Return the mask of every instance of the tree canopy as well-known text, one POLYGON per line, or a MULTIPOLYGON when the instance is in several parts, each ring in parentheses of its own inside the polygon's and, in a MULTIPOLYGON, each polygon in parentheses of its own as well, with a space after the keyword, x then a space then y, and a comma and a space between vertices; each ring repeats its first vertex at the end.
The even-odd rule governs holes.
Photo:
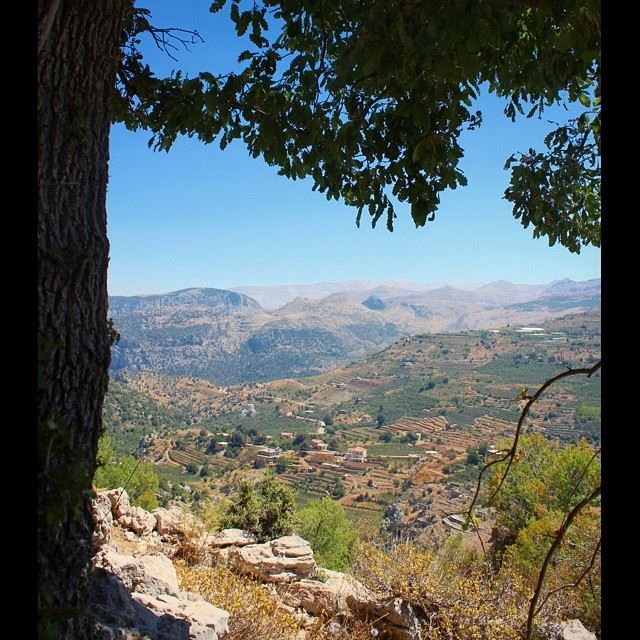
POLYGON ((303 509, 298 512, 299 523, 298 530, 299 535, 310 542, 319 565, 326 568, 342 571, 348 569, 358 538, 358 534, 347 518, 344 508, 338 503, 326 496, 321 499, 312 501, 303 509))
POLYGON ((222 148, 235 139, 243 139, 253 157, 261 156, 289 179, 311 177, 315 189, 357 208, 357 224, 366 210, 374 226, 381 218, 392 231, 396 202, 409 204, 416 227, 434 219, 443 191, 468 184, 459 164, 464 152, 459 140, 463 131, 482 126, 482 113, 473 106, 483 90, 505 99, 505 116, 513 121, 520 117, 539 117, 553 104, 575 104, 583 113, 556 125, 544 140, 545 150, 517 150, 504 161, 512 176, 504 197, 513 204, 513 215, 536 236, 546 236, 550 244, 560 243, 575 253, 585 244, 600 246, 600 9, 597 0, 466 0, 452 4, 438 0, 328 0, 316 1, 266 0, 246 4, 238 0, 217 0, 210 6, 213 13, 227 5, 238 36, 248 37, 251 46, 239 56, 240 71, 217 76, 205 71, 190 79, 176 71, 166 78, 156 78, 139 51, 140 35, 148 31, 164 47, 146 9, 133 10, 126 32, 127 43, 119 74, 116 118, 134 129, 142 127, 152 132, 150 146, 168 151, 178 135, 196 136, 206 144, 217 140, 222 148))
POLYGON ((286 485, 275 480, 273 473, 268 472, 262 481, 254 483, 245 480, 240 485, 237 496, 237 500, 229 506, 221 521, 221 528, 239 528, 247 530, 255 534, 260 542, 291 534, 297 521, 295 514, 295 496, 292 490, 286 485))

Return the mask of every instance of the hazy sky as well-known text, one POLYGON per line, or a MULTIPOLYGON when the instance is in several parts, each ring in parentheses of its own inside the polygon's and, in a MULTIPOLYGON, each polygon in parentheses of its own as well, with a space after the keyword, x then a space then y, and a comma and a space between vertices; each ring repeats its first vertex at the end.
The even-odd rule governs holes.
MULTIPOLYGON (((479 130, 466 133, 462 143, 466 155, 461 164, 470 186, 444 193, 434 221, 417 230, 411 221, 408 206, 398 205, 394 233, 388 233, 382 220, 374 231, 364 212, 360 229, 355 226, 356 210, 311 191, 311 181, 292 181, 277 175, 277 169, 250 157, 242 143, 237 141, 222 152, 216 144, 206 146, 196 140, 179 139, 168 154, 147 149, 148 132, 128 132, 121 124, 112 128, 108 212, 110 247, 109 293, 115 295, 165 292, 194 286, 223 288, 249 284, 262 285, 367 279, 407 278, 418 282, 483 283, 499 279, 522 283, 541 283, 561 278, 584 279, 600 277, 600 251, 589 246, 576 256, 560 246, 550 247, 545 239, 533 240, 531 229, 525 229, 511 215, 511 206, 501 198, 509 177, 502 167, 510 153, 533 146, 539 148, 554 116, 550 111, 543 120, 520 120, 514 125, 502 115, 503 103, 487 95, 478 101, 485 118, 479 130)), ((151 48, 146 48, 150 65, 161 75, 176 67, 192 73, 202 70, 227 72, 246 43, 234 36, 226 12, 213 16, 208 11, 210 0, 187 3, 148 1, 143 5, 152 10, 154 25, 197 29, 207 42, 193 47, 192 53, 180 52, 178 64, 151 48)), ((555 120, 566 117, 556 111, 555 120)))

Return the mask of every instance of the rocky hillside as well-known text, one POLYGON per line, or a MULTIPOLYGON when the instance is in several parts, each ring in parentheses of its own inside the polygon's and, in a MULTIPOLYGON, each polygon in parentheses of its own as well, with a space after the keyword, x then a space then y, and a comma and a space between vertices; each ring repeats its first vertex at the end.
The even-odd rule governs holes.
POLYGON ((597 308, 600 304, 600 279, 581 282, 562 280, 546 285, 519 285, 499 280, 471 291, 447 286, 420 291, 384 286, 333 293, 319 299, 297 297, 275 310, 267 311, 252 298, 237 292, 206 288, 188 289, 162 295, 110 298, 110 314, 122 340, 113 348, 112 370, 147 370, 165 374, 195 376, 210 379, 221 385, 237 382, 313 375, 354 359, 405 336, 424 333, 497 328, 507 325, 539 323, 550 318, 597 308))
MULTIPOLYGON (((317 567, 311 545, 298 535, 288 535, 259 544, 250 533, 234 528, 213 534, 191 515, 177 507, 157 509, 152 513, 130 505, 127 493, 121 488, 98 493, 91 503, 95 527, 90 579, 90 610, 96 640, 148 638, 152 640, 242 640, 312 640, 382 638, 394 640, 418 640, 425 637, 470 637, 458 633, 475 614, 474 629, 478 632, 490 630, 492 638, 504 640, 517 637, 500 617, 509 609, 503 604, 517 592, 488 603, 477 602, 478 612, 468 610, 475 595, 461 592, 455 594, 462 607, 458 613, 446 591, 448 582, 456 582, 456 576, 448 575, 441 585, 443 592, 418 605, 413 594, 428 586, 416 583, 405 595, 395 595, 382 587, 387 579, 390 586, 394 576, 363 575, 369 585, 352 575, 317 567)), ((563 621, 551 619, 540 620, 541 639, 548 640, 597 640, 578 620, 563 621)), ((518 619, 526 612, 526 599, 515 610, 518 619)), ((397 592, 404 593, 401 583, 397 592)))

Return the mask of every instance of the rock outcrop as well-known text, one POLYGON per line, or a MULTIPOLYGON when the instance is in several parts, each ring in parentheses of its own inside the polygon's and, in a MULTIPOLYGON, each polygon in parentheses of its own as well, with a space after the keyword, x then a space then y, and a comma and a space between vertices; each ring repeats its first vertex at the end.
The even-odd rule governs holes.
POLYGON ((167 555, 138 553, 149 545, 144 541, 159 542, 161 533, 167 535, 183 535, 185 521, 179 509, 160 510, 152 515, 142 508, 131 506, 126 492, 119 489, 100 493, 92 500, 92 510, 95 526, 93 540, 97 552, 92 559, 91 590, 91 606, 94 619, 94 635, 97 640, 138 640, 143 637, 159 640, 220 640, 228 630, 229 613, 210 604, 197 594, 179 589, 178 578, 172 562, 167 555), (124 529, 120 539, 135 541, 133 547, 139 551, 134 555, 120 552, 111 545, 114 522, 124 529))
POLYGON ((374 598, 367 588, 354 578, 343 573, 326 569, 320 569, 321 575, 321 580, 307 579, 302 579, 287 585, 283 598, 286 604, 303 609, 313 615, 325 615, 329 617, 348 612, 348 598, 358 602, 374 598))
POLYGON ((386 599, 374 596, 370 593, 361 591, 347 596, 347 603, 351 611, 361 619, 372 622, 376 629, 384 631, 385 635, 393 640, 418 640, 422 638, 419 612, 408 602, 400 598, 386 599))
POLYGON ((247 531, 240 529, 231 528, 222 530, 209 541, 209 544, 212 548, 217 549, 233 546, 244 546, 257 543, 257 539, 255 535, 247 531))
POLYGON ((112 507, 109 497, 105 494, 99 494, 91 501, 91 511, 94 524, 94 529, 92 537, 93 548, 97 549, 111 542, 111 531, 113 523, 113 516, 111 511, 112 507))
POLYGON ((596 634, 586 629, 580 620, 564 620, 549 625, 544 634, 547 639, 554 640, 597 640, 596 634))
POLYGON ((214 606, 203 600, 197 601, 175 597, 168 595, 161 595, 156 597, 135 593, 131 595, 135 601, 161 616, 169 616, 175 619, 190 621, 189 638, 200 640, 216 640, 228 631, 229 613, 214 606))
POLYGON ((184 535, 185 524, 185 520, 181 510, 177 506, 173 506, 168 509, 159 508, 152 511, 152 514, 156 520, 156 531, 161 535, 171 535, 180 536, 184 535))
POLYGON ((111 549, 105 549, 96 554, 92 560, 93 566, 104 569, 118 578, 128 591, 135 592, 157 596, 163 594, 179 596, 179 589, 177 575, 174 567, 170 559, 163 555, 147 555, 136 557, 127 554, 123 554, 111 549))
POLYGON ((117 522, 124 528, 132 530, 138 535, 142 536, 150 534, 156 526, 156 518, 141 507, 130 507, 123 515, 118 518, 117 522))
MULTIPOLYGON (((169 556, 176 552, 176 542, 188 535, 188 544, 206 551, 207 562, 223 563, 235 571, 258 579, 276 598, 274 604, 293 614, 300 625, 299 637, 304 639, 307 628, 315 628, 320 615, 341 634, 343 621, 352 616, 368 623, 372 634, 393 640, 419 640, 424 637, 424 625, 428 615, 424 610, 399 597, 391 598, 372 591, 352 577, 340 572, 317 568, 310 544, 298 535, 285 536, 259 544, 251 533, 238 529, 226 529, 211 538, 203 533, 196 537, 199 528, 178 508, 158 509, 151 514, 139 507, 132 507, 126 492, 119 489, 98 494, 91 506, 95 527, 93 542, 97 551, 92 559, 91 588, 91 605, 95 623, 94 635, 97 640, 139 640, 142 636, 155 640, 220 640, 228 631, 230 614, 206 601, 196 593, 180 590, 176 570, 169 556)), ((541 635, 548 640, 597 640, 577 619, 548 623, 541 635)))
POLYGON ((104 569, 94 568, 91 577, 90 587, 91 599, 91 608, 94 619, 94 639, 99 640, 139 640, 144 637, 154 640, 220 640, 228 629, 229 613, 204 601, 162 594, 155 596, 135 592, 131 594, 115 575, 104 569))
POLYGON ((122 487, 116 489, 100 492, 97 496, 106 496, 110 501, 114 519, 117 519, 126 513, 131 507, 127 492, 122 487))
POLYGON ((275 583, 292 582, 301 578, 307 578, 316 568, 313 552, 308 542, 299 536, 293 535, 279 538, 260 544, 251 544, 240 547, 230 547, 226 562, 238 572, 252 576, 262 581, 275 583))

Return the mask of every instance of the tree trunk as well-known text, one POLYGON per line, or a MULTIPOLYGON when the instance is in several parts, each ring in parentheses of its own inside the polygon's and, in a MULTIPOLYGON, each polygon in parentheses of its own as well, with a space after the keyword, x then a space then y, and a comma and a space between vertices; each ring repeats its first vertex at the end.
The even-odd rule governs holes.
POLYGON ((124 14, 131 6, 130 0, 40 0, 38 6, 39 45, 38 78, 38 367, 38 590, 39 637, 57 638, 89 638, 90 624, 84 613, 92 528, 88 505, 95 462, 110 355, 110 334, 107 324, 107 271, 109 246, 106 231, 106 192, 108 173, 108 140, 111 121, 109 97, 114 87, 124 14))

